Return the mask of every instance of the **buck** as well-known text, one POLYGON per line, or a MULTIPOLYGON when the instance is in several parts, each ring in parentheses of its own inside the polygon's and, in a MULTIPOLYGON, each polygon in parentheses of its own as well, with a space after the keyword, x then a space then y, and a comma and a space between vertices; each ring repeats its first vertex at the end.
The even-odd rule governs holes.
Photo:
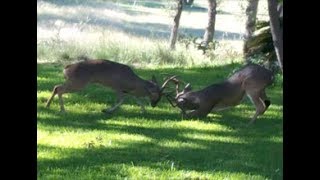
POLYGON ((52 101, 56 94, 58 95, 60 107, 60 112, 65 112, 64 104, 62 96, 63 94, 72 92, 79 91, 91 83, 97 83, 110 88, 114 90, 117 95, 117 99, 115 104, 111 108, 107 109, 103 109, 102 112, 107 113, 111 113, 119 107, 124 102, 124 98, 125 94, 131 95, 135 98, 137 103, 141 106, 141 111, 145 113, 145 109, 143 103, 138 99, 141 97, 149 97, 152 107, 155 107, 160 100, 164 93, 163 91, 168 83, 176 76, 173 76, 165 81, 161 87, 158 84, 154 76, 152 76, 152 80, 145 80, 136 75, 130 67, 126 65, 114 62, 107 60, 100 59, 96 60, 90 60, 86 59, 85 61, 81 61, 73 64, 68 65, 64 68, 63 73, 66 80, 65 84, 56 85, 53 89, 52 95, 48 100, 45 107, 49 108, 52 101))
POLYGON ((256 64, 248 64, 236 72, 230 77, 222 82, 211 85, 199 91, 192 91, 192 88, 190 84, 186 85, 182 92, 178 92, 179 85, 180 81, 174 77, 173 79, 176 84, 176 94, 175 98, 169 95, 165 95, 173 107, 178 106, 181 110, 183 117, 188 118, 202 118, 207 116, 211 112, 218 111, 238 105, 242 100, 245 94, 250 98, 255 107, 256 111, 249 124, 254 123, 259 115, 263 115, 271 103, 265 92, 266 87, 273 83, 273 79, 274 77, 272 72, 256 64))

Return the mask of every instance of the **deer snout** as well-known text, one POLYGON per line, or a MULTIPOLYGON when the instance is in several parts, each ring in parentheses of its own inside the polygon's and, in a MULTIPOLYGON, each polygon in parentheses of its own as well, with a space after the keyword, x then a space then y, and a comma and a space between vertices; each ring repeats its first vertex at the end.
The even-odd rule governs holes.
POLYGON ((151 103, 150 103, 153 108, 156 107, 157 103, 160 101, 161 97, 160 97, 156 100, 152 100, 151 103))

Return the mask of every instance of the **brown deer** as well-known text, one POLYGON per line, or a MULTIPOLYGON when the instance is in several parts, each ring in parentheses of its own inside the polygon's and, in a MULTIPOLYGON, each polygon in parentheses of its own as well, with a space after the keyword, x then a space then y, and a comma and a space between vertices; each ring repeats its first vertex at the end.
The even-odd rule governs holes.
POLYGON ((149 97, 152 107, 155 107, 160 100, 167 83, 171 81, 176 76, 173 76, 165 81, 161 87, 158 84, 154 76, 152 76, 152 80, 145 80, 136 75, 130 67, 126 65, 102 59, 98 60, 93 60, 85 59, 85 61, 82 61, 72 64, 66 66, 63 71, 66 82, 60 85, 56 85, 53 89, 52 96, 47 100, 46 106, 48 109, 55 95, 57 94, 59 99, 60 109, 61 112, 65 112, 65 110, 62 95, 65 93, 69 93, 81 90, 89 84, 92 83, 97 83, 110 88, 116 92, 117 96, 117 102, 111 108, 102 110, 102 112, 111 113, 115 110, 124 102, 124 97, 126 93, 135 97, 136 101, 141 107, 141 111, 145 112, 144 106, 138 98, 141 97, 149 97))
POLYGON ((251 124, 255 122, 258 116, 264 114, 264 113, 272 102, 267 97, 265 91, 266 87, 273 83, 274 76, 272 72, 256 64, 248 64, 236 72, 230 77, 224 81, 219 83, 213 84, 199 91, 191 91, 191 85, 187 84, 182 92, 178 93, 178 86, 180 82, 177 78, 173 78, 176 84, 176 97, 174 98, 169 95, 166 96, 173 107, 178 106, 181 110, 183 116, 187 118, 202 118, 207 116, 211 112, 222 110, 240 104, 245 94, 251 99, 256 109, 256 111, 249 124, 251 124))

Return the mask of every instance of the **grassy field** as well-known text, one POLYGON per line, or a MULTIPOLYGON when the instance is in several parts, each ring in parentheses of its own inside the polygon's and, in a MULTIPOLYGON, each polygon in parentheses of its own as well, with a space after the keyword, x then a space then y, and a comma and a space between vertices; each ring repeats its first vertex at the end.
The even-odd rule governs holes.
MULTIPOLYGON (((38 174, 38 179, 198 179, 282 179, 283 165, 283 146, 282 95, 281 80, 267 90, 272 103, 265 115, 261 116, 254 125, 248 128, 246 126, 254 112, 254 108, 249 100, 245 99, 243 104, 231 109, 210 115, 204 119, 182 120, 177 109, 173 109, 164 98, 156 108, 147 107, 145 114, 140 113, 140 108, 131 98, 118 110, 112 115, 106 115, 100 112, 106 106, 110 107, 114 100, 114 93, 106 88, 96 85, 92 85, 77 93, 65 95, 66 114, 60 114, 58 100, 55 98, 50 109, 44 107, 54 85, 63 82, 62 66, 58 64, 38 64, 38 90, 37 94, 38 104, 37 144, 38 174)), ((199 89, 211 83, 221 80, 236 68, 241 65, 237 63, 220 66, 201 68, 170 68, 134 69, 142 78, 149 78, 155 73, 160 81, 165 75, 161 73, 178 74, 187 82, 192 82, 194 89, 199 89)))
MULTIPOLYGON (((64 95, 66 114, 60 114, 57 96, 53 101, 50 109, 44 108, 54 86, 64 82, 62 71, 64 65, 71 62, 75 56, 84 55, 94 58, 103 58, 131 65, 138 75, 149 80, 154 73, 161 83, 166 76, 176 74, 180 76, 183 80, 192 84, 194 91, 225 78, 242 65, 242 55, 243 11, 240 7, 238 1, 219 0, 215 37, 218 42, 217 48, 206 55, 193 48, 186 48, 182 41, 178 41, 176 51, 168 51, 168 38, 172 21, 169 10, 165 7, 172 1, 140 0, 133 6, 134 1, 116 0, 38 0, 37 5, 37 146, 37 179, 44 179, 216 179, 283 179, 283 157, 282 76, 278 75, 276 83, 266 91, 271 100, 271 105, 264 115, 259 118, 253 126, 246 126, 255 111, 254 107, 247 98, 237 107, 214 114, 209 114, 208 118, 186 120, 182 119, 178 109, 172 108, 166 100, 162 99, 157 107, 146 106, 146 113, 141 113, 140 108, 131 97, 112 115, 104 115, 100 110, 113 105, 116 96, 110 89, 92 84, 80 92, 64 95)), ((197 0, 193 7, 185 9, 182 13, 179 32, 188 36, 202 36, 206 22, 206 0, 197 0)), ((266 18, 265 1, 259 1, 258 19, 266 18)))

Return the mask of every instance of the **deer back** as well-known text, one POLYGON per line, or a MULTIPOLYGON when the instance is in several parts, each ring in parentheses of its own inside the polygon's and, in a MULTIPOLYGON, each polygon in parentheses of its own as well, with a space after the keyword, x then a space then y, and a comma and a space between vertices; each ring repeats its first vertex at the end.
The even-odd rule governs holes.
POLYGON ((249 91, 253 91, 262 89, 269 85, 273 83, 274 77, 273 72, 259 65, 253 64, 248 64, 236 72, 230 77, 228 78, 228 82, 236 84, 237 83, 241 83, 242 86, 241 86, 243 90, 249 91))
POLYGON ((90 83, 99 83, 113 88, 114 89, 126 89, 130 90, 135 88, 141 80, 132 70, 129 66, 107 60, 91 60, 87 61, 83 61, 73 64, 66 66, 64 70, 64 74, 66 79, 70 81, 76 81, 74 82, 80 81, 90 83))

